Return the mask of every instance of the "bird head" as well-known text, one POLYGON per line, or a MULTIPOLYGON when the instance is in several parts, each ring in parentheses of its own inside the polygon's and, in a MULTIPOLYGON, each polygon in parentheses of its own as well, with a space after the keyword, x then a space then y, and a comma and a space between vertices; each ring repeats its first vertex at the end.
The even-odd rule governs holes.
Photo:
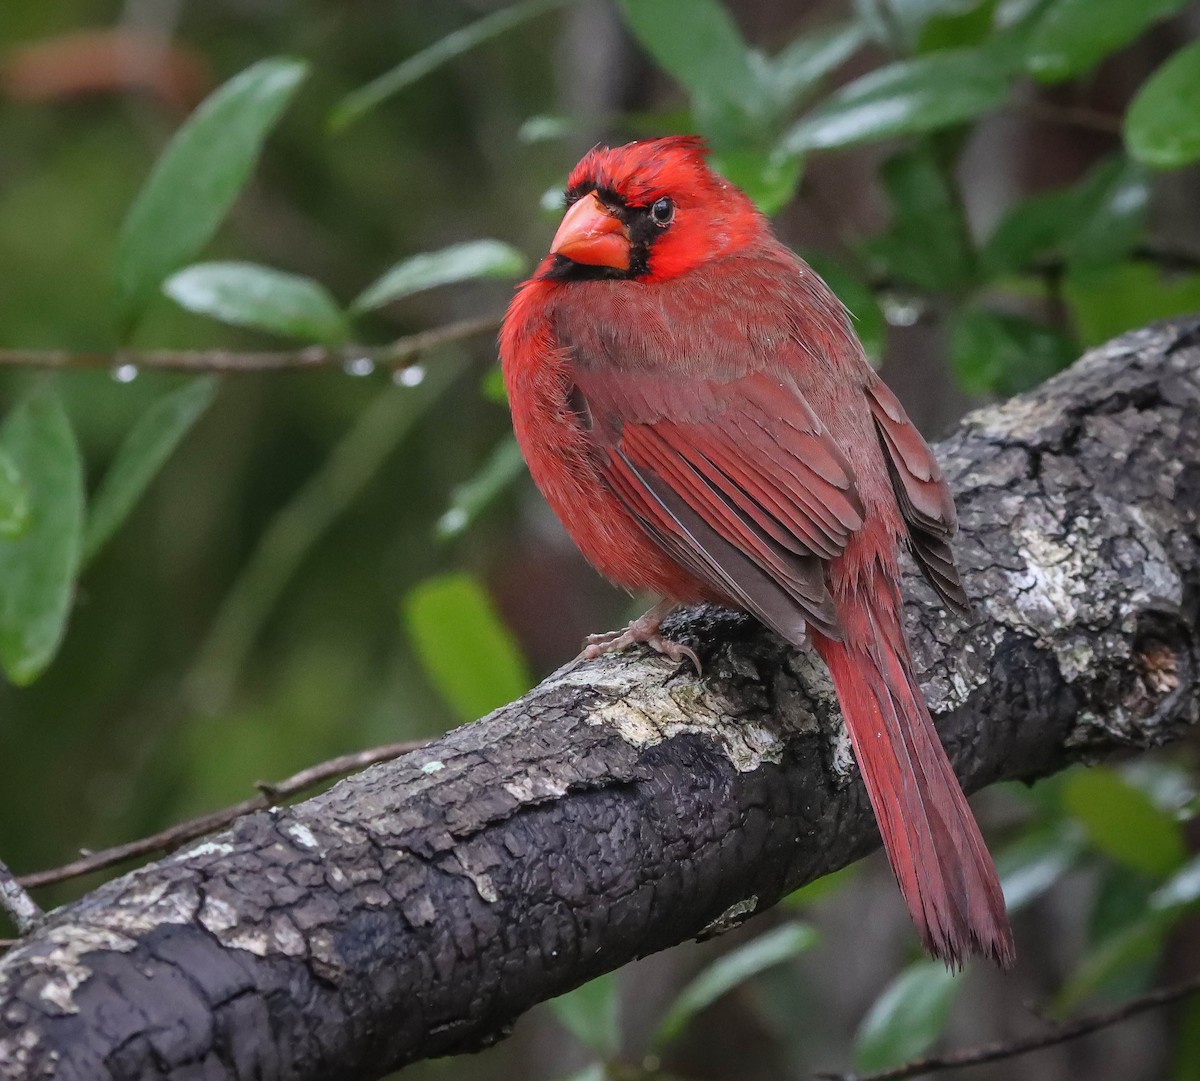
POLYGON ((704 263, 748 245, 766 230, 765 222, 746 195, 708 167, 706 146, 698 136, 680 136, 632 143, 613 148, 595 147, 571 170, 566 193, 567 209, 539 276, 553 280, 628 279, 650 282, 672 279, 704 263))

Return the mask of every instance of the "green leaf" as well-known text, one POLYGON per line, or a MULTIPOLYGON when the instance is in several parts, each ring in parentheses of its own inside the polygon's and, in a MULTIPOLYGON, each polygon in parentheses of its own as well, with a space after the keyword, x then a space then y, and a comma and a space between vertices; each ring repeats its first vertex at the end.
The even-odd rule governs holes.
POLYGON ((876 40, 896 51, 910 51, 921 36, 926 24, 932 19, 959 16, 970 11, 979 5, 982 0, 887 0, 883 3, 878 0, 855 0, 854 6, 859 19, 876 40))
POLYGON ((524 474, 524 461, 515 439, 509 434, 498 443, 485 463, 471 479, 453 490, 449 506, 437 522, 436 531, 439 537, 445 539, 460 535, 512 484, 524 474))
POLYGON ((88 564, 111 538, 188 431, 210 405, 215 396, 217 385, 215 377, 203 376, 191 380, 164 396, 151 406, 133 426, 119 448, 93 499, 83 538, 83 562, 88 564))
POLYGON ((660 1048, 677 1037, 693 1017, 732 990, 754 976, 811 948, 817 941, 817 932, 807 925, 793 922, 785 924, 757 937, 717 959, 687 984, 668 1009, 654 1036, 654 1046, 660 1048))
POLYGON ((493 239, 483 239, 454 245, 439 251, 414 255, 394 265, 352 302, 351 310, 358 313, 376 309, 396 300, 439 286, 486 277, 497 278, 511 278, 524 272, 527 266, 526 258, 512 246, 493 239))
POLYGON ((1070 1013, 1083 1001, 1097 992, 1118 983, 1128 973, 1140 974, 1159 957, 1172 920, 1161 913, 1156 913, 1129 926, 1090 949, 1056 996, 1052 1005, 1053 1012, 1061 1016, 1070 1013))
POLYGON ((1127 111, 1124 124, 1124 138, 1130 153, 1137 159, 1152 167, 1168 169, 1178 168, 1200 158, 1200 41, 1194 41, 1177 52, 1155 71, 1140 89, 1127 111))
POLYGON ((1128 330, 1136 329, 1156 320, 1194 313, 1200 309, 1200 273, 1163 275, 1155 266, 1146 263, 1126 262, 1072 271, 1064 280, 1062 292, 1083 343, 1089 346, 1100 344, 1128 330))
POLYGON ((119 325, 127 335, 164 278, 194 257, 216 231, 253 170, 266 137, 294 95, 309 70, 304 63, 286 58, 260 61, 227 82, 207 98, 175 134, 136 199, 123 225, 116 255, 119 325))
POLYGON ((0 663, 11 682, 22 686, 36 679, 53 659, 64 634, 79 565, 84 506, 83 466, 75 436, 57 393, 44 386, 19 404, 0 427, 0 450, 14 465, 28 492, 28 522, 20 536, 0 538, 0 663))
POLYGON ((1063 806, 1084 828, 1095 847, 1124 866, 1157 877, 1166 876, 1177 870, 1185 861, 1187 850, 1181 827, 1172 817, 1161 810, 1141 791, 1127 782, 1115 771, 1101 766, 1077 772, 1068 778, 1063 790, 1063 806))
POLYGON ((797 123, 784 138, 781 146, 795 153, 846 146, 901 135, 927 132, 963 122, 1000 106, 1008 95, 1010 77, 1006 65, 984 49, 944 51, 887 65, 857 79, 842 88, 797 123))
POLYGON ((619 0, 619 7, 634 36, 656 61, 689 91, 700 127, 719 144, 744 145, 753 141, 753 134, 766 126, 769 110, 769 69, 748 47, 727 9, 716 0, 619 0))
POLYGON ((802 159, 796 155, 775 154, 756 148, 746 148, 715 153, 713 164, 719 173, 740 188, 751 198, 762 213, 772 216, 794 197, 802 174, 802 159))
POLYGON ((499 405, 507 405, 507 393, 502 370, 499 365, 493 365, 485 374, 481 382, 481 391, 484 398, 499 405))
POLYGON ((781 51, 769 64, 771 79, 776 97, 782 108, 791 107, 816 86, 828 75, 840 67, 865 44, 867 35, 864 25, 859 21, 853 21, 797 38, 781 51))
POLYGON ((1152 24, 1182 10, 1191 0, 1057 0, 1037 23, 1030 39, 1026 61, 1029 71, 1040 80, 1051 83, 1066 80, 1089 70, 1105 57, 1136 39, 1152 24))
POLYGON ((525 693, 532 686, 527 667, 512 636, 501 621, 485 591, 471 578, 463 574, 453 574, 428 580, 411 591, 404 603, 404 617, 419 657, 430 679, 462 720, 473 720, 525 693))
POLYGON ((586 983, 566 994, 550 1000, 548 1004, 558 1020, 581 1044, 605 1058, 614 1057, 620 1051, 619 1006, 619 988, 616 973, 607 973, 586 983))
POLYGON ((944 1029, 956 994, 963 985, 963 980, 947 971, 941 962, 923 961, 912 965, 891 982, 870 1009, 856 1036, 856 1065, 864 1072, 880 1070, 923 1054, 932 1046, 944 1029))
POLYGON ((342 129, 369 111, 448 62, 535 17, 565 5, 572 0, 526 0, 499 9, 451 33, 345 97, 332 112, 329 119, 330 127, 335 130, 342 129))
POLYGON ((990 277, 1029 270, 1037 260, 1060 258, 1078 267, 1112 262, 1128 253, 1141 234, 1149 202, 1150 182, 1144 168, 1121 155, 1100 163, 1084 179, 1072 187, 1034 197, 1017 205, 1003 218, 983 248, 982 262, 990 277))
POLYGON ((996 866, 1001 882, 1007 907, 1010 913, 1020 910, 1052 888, 1077 862, 1082 847, 1079 839, 1071 830, 1056 828, 1040 831, 1023 837, 998 853, 996 860, 996 866))
POLYGON ((1037 385, 1075 360, 1078 352, 1075 343, 1067 336, 1018 316, 971 308, 956 311, 951 319, 949 347, 951 363, 960 384, 969 393, 980 395, 991 394, 1007 397, 1037 385))
POLYGON ((282 335, 328 344, 344 342, 348 332, 347 320, 337 303, 323 286, 309 278, 245 262, 212 262, 192 265, 171 276, 163 285, 163 291, 184 309, 234 325, 251 327, 282 335))
POLYGON ((0 539, 20 537, 28 528, 30 520, 29 491, 20 470, 10 454, 0 448, 0 539))
POLYGON ((994 32, 994 19, 996 0, 975 0, 972 6, 937 15, 929 19, 921 30, 918 40, 918 52, 925 53, 956 48, 983 45, 994 32))
POLYGON ((790 909, 805 909, 839 890, 856 876, 858 864, 850 864, 835 871, 821 876, 785 896, 780 902, 781 906, 790 909))
POLYGON ((1183 865, 1154 892, 1150 899, 1150 906, 1157 910, 1166 910, 1188 906, 1200 900, 1200 856, 1196 856, 1183 865))
POLYGON ((973 281, 975 275, 974 256, 960 204, 947 171, 924 145, 890 158, 880 170, 892 207, 892 220, 887 232, 869 242, 865 250, 874 259, 882 261, 892 278, 934 292, 957 293, 973 281))

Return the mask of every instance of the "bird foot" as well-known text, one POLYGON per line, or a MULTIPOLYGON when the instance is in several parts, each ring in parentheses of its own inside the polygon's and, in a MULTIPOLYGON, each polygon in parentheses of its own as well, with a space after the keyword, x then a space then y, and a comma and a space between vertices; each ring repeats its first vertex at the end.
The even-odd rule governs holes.
POLYGON ((644 644, 678 664, 689 661, 698 676, 702 676, 702 665, 695 651, 683 644, 664 638, 660 632, 662 620, 672 606, 658 605, 633 621, 622 630, 590 635, 586 639, 583 653, 586 660, 594 659, 606 653, 620 651, 635 645, 644 644))

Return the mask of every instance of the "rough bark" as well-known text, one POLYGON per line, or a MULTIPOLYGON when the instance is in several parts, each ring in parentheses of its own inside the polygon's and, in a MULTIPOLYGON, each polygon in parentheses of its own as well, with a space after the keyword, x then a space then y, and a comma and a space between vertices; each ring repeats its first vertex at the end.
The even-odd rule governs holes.
MULTIPOLYGON (((808 653, 794 653, 742 616, 702 609, 673 624, 706 658, 704 681, 657 658, 634 653, 566 667, 520 700, 402 759, 366 771, 313 800, 245 817, 226 833, 105 885, 60 910, 0 962, 0 1079, 368 1079, 419 1058, 472 1048, 497 1039, 526 1008, 629 960, 763 910, 787 892, 866 853, 879 841, 824 672, 808 653)), ((1033 394, 971 415, 938 452, 958 498, 963 530, 956 549, 977 608, 965 624, 950 617, 915 576, 910 576, 910 630, 927 693, 949 751, 968 791, 1007 778, 1036 778, 1079 759, 1175 739, 1198 719, 1197 591, 1200 570, 1200 322, 1149 327, 1100 348, 1033 394)))

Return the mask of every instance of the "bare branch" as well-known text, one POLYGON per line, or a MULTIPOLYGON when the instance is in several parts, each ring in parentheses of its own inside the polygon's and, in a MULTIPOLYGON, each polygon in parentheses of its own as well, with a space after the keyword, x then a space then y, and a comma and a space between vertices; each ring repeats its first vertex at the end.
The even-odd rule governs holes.
POLYGON ((45 915, 15 877, 4 862, 0 860, 0 907, 9 914, 19 933, 25 934, 33 930, 45 915))
MULTIPOLYGON (((78 859, 58 867, 28 874, 12 882, 18 890, 38 888, 96 872, 144 856, 172 851, 185 843, 226 826, 242 815, 269 808, 280 801, 303 792, 325 782, 377 763, 393 759, 423 746, 425 741, 405 741, 340 756, 302 770, 279 782, 257 782, 261 794, 223 809, 185 821, 146 837, 94 852, 88 852, 78 859)), ((4 888, 4 867, 0 863, 0 891, 4 888)))
POLYGON ((226 374, 309 370, 345 366, 363 358, 381 367, 399 368, 410 364, 422 354, 434 348, 466 340, 496 330, 501 322, 498 315, 463 320, 403 337, 383 346, 348 345, 336 347, 310 346, 295 350, 240 352, 223 350, 183 351, 125 349, 113 352, 76 352, 61 350, 0 349, 0 366, 27 367, 50 369, 114 368, 129 364, 139 370, 159 370, 194 373, 215 372, 226 374))
MULTIPOLYGON (((703 607, 669 622, 667 632, 701 654, 705 678, 637 651, 569 665, 519 700, 410 754, 346 779, 311 800, 243 815, 224 832, 108 883, 54 912, 0 960, 0 1079, 215 1080, 257 1076, 306 1081, 368 1081, 416 1060, 479 1047, 501 1037, 526 1009, 631 960, 764 910, 803 883, 847 864, 879 844, 875 820, 851 762, 828 676, 808 651, 795 651, 744 616, 703 607)), ((1156 745, 1191 732, 1200 714, 1200 320, 1151 327, 1109 343, 1028 396, 971 415, 938 452, 958 501, 962 531, 955 547, 977 609, 966 626, 951 617, 914 573, 906 613, 918 673, 951 760, 968 792, 1003 779, 1032 779, 1112 752, 1156 745)))
POLYGON ((1083 1037, 1147 1011, 1158 1008, 1200 992, 1200 976, 1127 1001, 1116 1007, 1055 1025, 1048 1031, 1017 1040, 996 1042, 981 1046, 913 1060, 892 1068, 867 1074, 820 1072, 817 1076, 828 1081, 899 1081, 916 1076, 948 1069, 968 1067, 1017 1057, 1083 1037))

